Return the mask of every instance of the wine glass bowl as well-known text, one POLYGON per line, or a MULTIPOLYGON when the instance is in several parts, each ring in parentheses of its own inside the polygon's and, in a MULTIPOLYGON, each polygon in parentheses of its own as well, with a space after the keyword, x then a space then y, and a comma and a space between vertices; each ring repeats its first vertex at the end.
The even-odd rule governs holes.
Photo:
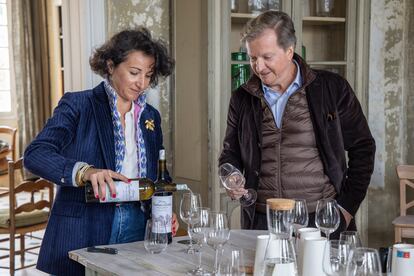
MULTIPOLYGON (((219 168, 219 177, 222 184, 227 190, 236 190, 244 187, 245 183, 245 179, 242 173, 235 167, 229 163, 223 163, 219 168)), ((245 207, 247 207, 255 203, 257 199, 257 192, 253 189, 247 189, 247 193, 244 194, 240 199, 240 204, 245 207)))
POLYGON ((315 223, 318 228, 326 235, 328 241, 331 233, 338 229, 340 222, 340 215, 338 206, 335 199, 322 199, 317 201, 317 205, 315 219, 315 223))
POLYGON ((344 231, 340 233, 340 237, 339 240, 348 241, 350 244, 351 248, 360 247, 362 247, 362 243, 358 233, 357 231, 344 231))
POLYGON ((165 236, 166 230, 166 222, 161 220, 155 221, 150 220, 152 219, 148 219, 146 225, 144 244, 146 251, 152 254, 158 254, 162 252, 166 249, 168 242, 168 238, 166 234, 165 236))
POLYGON ((376 249, 370 248, 358 247, 360 248, 352 248, 348 261, 346 271, 346 275, 353 276, 381 276, 382 272, 380 260, 378 252, 376 249))
POLYGON ((351 244, 347 241, 341 240, 331 240, 326 242, 323 259, 323 270, 327 275, 332 276, 340 276, 345 275, 348 259, 350 252, 351 248, 351 244))

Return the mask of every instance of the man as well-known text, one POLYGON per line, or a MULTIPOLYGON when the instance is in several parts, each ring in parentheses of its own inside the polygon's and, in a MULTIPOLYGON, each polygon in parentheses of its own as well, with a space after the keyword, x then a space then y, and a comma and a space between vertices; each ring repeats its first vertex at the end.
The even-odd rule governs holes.
MULTIPOLYGON (((346 229, 356 229, 353 218, 366 194, 374 166, 375 144, 357 98, 347 81, 337 74, 325 71, 312 69, 294 52, 296 41, 295 32, 292 20, 287 14, 279 11, 267 11, 247 23, 242 39, 246 46, 253 74, 249 80, 232 93, 229 107, 226 132, 219 164, 230 163, 242 170, 246 181, 245 187, 257 190, 257 202, 251 206, 242 208, 241 224, 243 229, 266 229, 266 199, 274 197, 279 198, 299 198, 306 199, 310 215, 310 225, 314 225, 314 217, 317 201, 321 199, 336 199, 340 207, 341 224, 333 238, 346 229), (347 165, 345 151, 347 151, 349 160, 347 165)), ((238 199, 245 193, 245 189, 227 192, 231 198, 238 199)))

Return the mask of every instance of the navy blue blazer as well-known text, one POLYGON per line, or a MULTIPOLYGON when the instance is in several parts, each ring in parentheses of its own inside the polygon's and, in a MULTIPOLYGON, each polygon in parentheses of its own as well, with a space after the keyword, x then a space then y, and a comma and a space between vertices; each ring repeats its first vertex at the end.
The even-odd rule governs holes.
MULTIPOLYGON (((114 213, 114 204, 85 203, 85 196, 84 187, 74 187, 72 183, 72 171, 76 162, 83 161, 98 168, 115 170, 115 158, 113 126, 110 108, 103 82, 93 89, 75 93, 65 93, 55 110, 53 115, 47 122, 44 128, 25 150, 24 157, 24 166, 31 172, 57 184, 58 189, 42 244, 37 265, 37 269, 56 275, 84 275, 84 267, 68 258, 68 251, 95 245, 107 244, 109 240, 114 213)), ((143 133, 147 157, 147 177, 156 180, 159 150, 163 148, 160 113, 148 103, 141 115, 139 123, 143 133), (156 127, 152 130, 145 127, 145 120, 153 120, 156 127)))

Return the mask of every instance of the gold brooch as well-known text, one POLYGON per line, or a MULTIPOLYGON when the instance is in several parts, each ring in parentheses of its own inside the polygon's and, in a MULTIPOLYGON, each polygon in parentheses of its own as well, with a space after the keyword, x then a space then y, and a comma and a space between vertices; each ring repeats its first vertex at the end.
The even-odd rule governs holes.
POLYGON ((145 121, 145 125, 146 129, 150 129, 148 130, 154 131, 155 123, 154 125, 154 120, 150 119, 152 120, 147 120, 145 121))

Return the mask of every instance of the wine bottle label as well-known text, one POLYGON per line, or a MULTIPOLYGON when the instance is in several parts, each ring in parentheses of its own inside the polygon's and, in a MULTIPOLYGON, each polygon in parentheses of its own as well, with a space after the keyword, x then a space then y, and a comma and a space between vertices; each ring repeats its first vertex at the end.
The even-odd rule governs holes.
POLYGON ((154 194, 152 198, 152 221, 158 222, 165 223, 166 227, 159 230, 153 229, 153 232, 158 231, 157 233, 170 233, 171 231, 172 213, 172 195, 160 195, 154 194))
POLYGON ((99 200, 102 202, 108 202, 106 203, 115 202, 137 201, 140 199, 139 194, 139 181, 132 181, 131 183, 127 183, 120 181, 114 181, 115 186, 116 190, 116 197, 114 198, 113 199, 108 185, 106 188, 106 197, 105 201, 99 200))

